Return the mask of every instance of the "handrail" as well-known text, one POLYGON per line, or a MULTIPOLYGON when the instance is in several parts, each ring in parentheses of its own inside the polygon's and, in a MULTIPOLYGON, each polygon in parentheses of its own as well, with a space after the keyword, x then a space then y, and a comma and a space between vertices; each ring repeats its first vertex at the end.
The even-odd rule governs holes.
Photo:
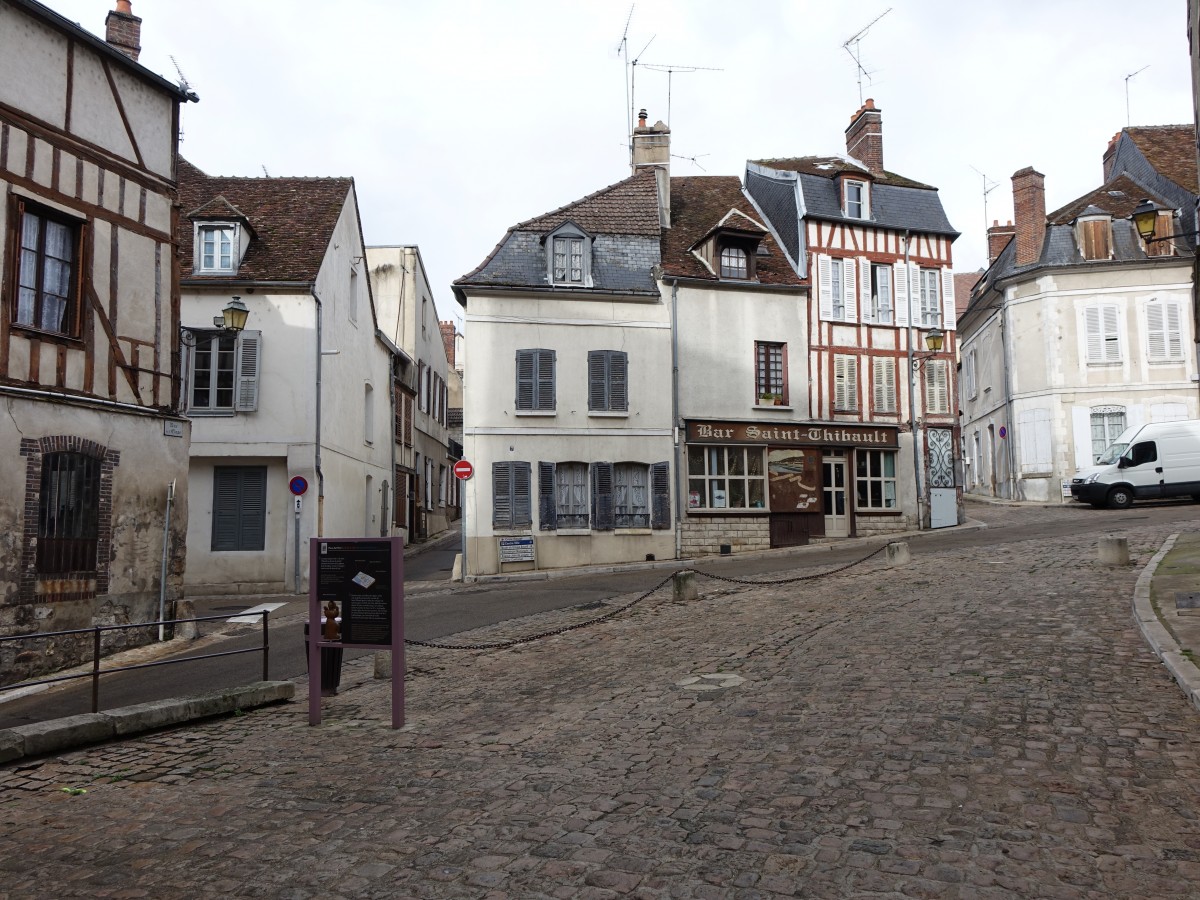
POLYGON ((0 686, 0 692, 63 682, 83 678, 92 678, 92 713, 99 712, 99 680, 102 675, 147 668, 250 653, 262 652, 262 681, 269 681, 269 610, 262 610, 256 613, 262 617, 262 646, 136 664, 104 669, 100 668, 101 656, 101 634, 107 631, 118 631, 195 622, 226 620, 228 615, 217 615, 106 626, 0 637, 0 643, 15 641, 28 641, 63 636, 87 634, 93 635, 92 668, 90 672, 63 675, 0 686))

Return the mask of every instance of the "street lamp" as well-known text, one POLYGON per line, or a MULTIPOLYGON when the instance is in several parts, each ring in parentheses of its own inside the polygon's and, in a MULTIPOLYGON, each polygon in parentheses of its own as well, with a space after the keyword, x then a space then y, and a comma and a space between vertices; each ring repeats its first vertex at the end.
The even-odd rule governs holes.
POLYGON ((233 296, 231 301, 222 311, 222 315, 214 317, 213 321, 214 325, 224 330, 236 333, 244 330, 248 317, 249 309, 241 300, 240 296, 233 296))
POLYGON ((927 332, 924 339, 929 352, 923 353, 913 353, 913 371, 919 371, 932 358, 942 351, 944 344, 945 333, 939 328, 935 326, 927 332))

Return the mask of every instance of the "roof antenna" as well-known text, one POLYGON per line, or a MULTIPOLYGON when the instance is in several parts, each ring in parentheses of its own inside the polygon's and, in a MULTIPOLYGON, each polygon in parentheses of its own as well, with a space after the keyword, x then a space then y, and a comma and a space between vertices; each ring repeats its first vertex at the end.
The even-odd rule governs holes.
POLYGON ((666 72, 668 76, 668 91, 667 124, 671 124, 671 93, 672 77, 675 72, 684 73, 690 73, 700 71, 724 71, 718 68, 652 63, 644 63, 645 67, 653 71, 666 72))
POLYGON ((990 192, 999 186, 999 182, 994 181, 990 181, 987 175, 972 165, 969 167, 982 177, 983 199, 983 211, 985 222, 985 227, 984 232, 986 237, 988 226, 988 214, 987 197, 990 192))
POLYGON ((265 164, 261 165, 264 177, 269 178, 270 178, 269 172, 268 172, 266 167, 265 164))
POLYGON ((1124 77, 1125 85, 1125 94, 1127 113, 1127 127, 1131 126, 1130 111, 1129 88, 1129 81, 1135 76, 1150 67, 1148 64, 1135 72, 1129 74, 1124 77))
POLYGON ((863 76, 865 75, 869 77, 871 73, 867 72, 861 62, 860 43, 871 27, 893 10, 888 8, 858 32, 842 44, 856 64, 858 89, 861 107, 863 100, 863 76), (850 44, 854 45, 852 50, 850 44))
POLYGON ((627 125, 625 137, 627 144, 630 159, 632 163, 632 151, 633 111, 631 98, 630 75, 628 63, 628 33, 635 5, 631 4, 624 31, 616 49, 617 55, 625 57, 626 63, 624 67, 626 102, 628 110, 627 125))

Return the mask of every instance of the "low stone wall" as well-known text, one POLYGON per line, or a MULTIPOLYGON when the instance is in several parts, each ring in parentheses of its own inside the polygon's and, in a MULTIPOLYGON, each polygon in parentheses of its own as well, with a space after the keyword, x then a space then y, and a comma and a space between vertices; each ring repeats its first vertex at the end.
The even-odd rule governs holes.
POLYGON ((907 516, 885 516, 874 517, 859 515, 856 520, 856 533, 858 537, 882 536, 915 530, 913 524, 907 516))
POLYGON ((769 519, 765 517, 718 516, 685 520, 682 527, 681 540, 682 555, 686 558, 720 554, 722 545, 729 544, 733 553, 770 549, 769 519))

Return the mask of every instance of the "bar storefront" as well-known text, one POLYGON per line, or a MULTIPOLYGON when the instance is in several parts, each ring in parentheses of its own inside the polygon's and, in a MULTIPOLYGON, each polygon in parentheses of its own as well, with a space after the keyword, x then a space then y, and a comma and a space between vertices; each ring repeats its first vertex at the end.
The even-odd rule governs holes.
POLYGON ((686 511, 681 524, 684 555, 701 555, 807 544, 814 539, 856 536, 904 529, 898 489, 899 455, 899 427, 826 422, 770 424, 689 419, 686 423, 686 484, 683 495, 686 511))

